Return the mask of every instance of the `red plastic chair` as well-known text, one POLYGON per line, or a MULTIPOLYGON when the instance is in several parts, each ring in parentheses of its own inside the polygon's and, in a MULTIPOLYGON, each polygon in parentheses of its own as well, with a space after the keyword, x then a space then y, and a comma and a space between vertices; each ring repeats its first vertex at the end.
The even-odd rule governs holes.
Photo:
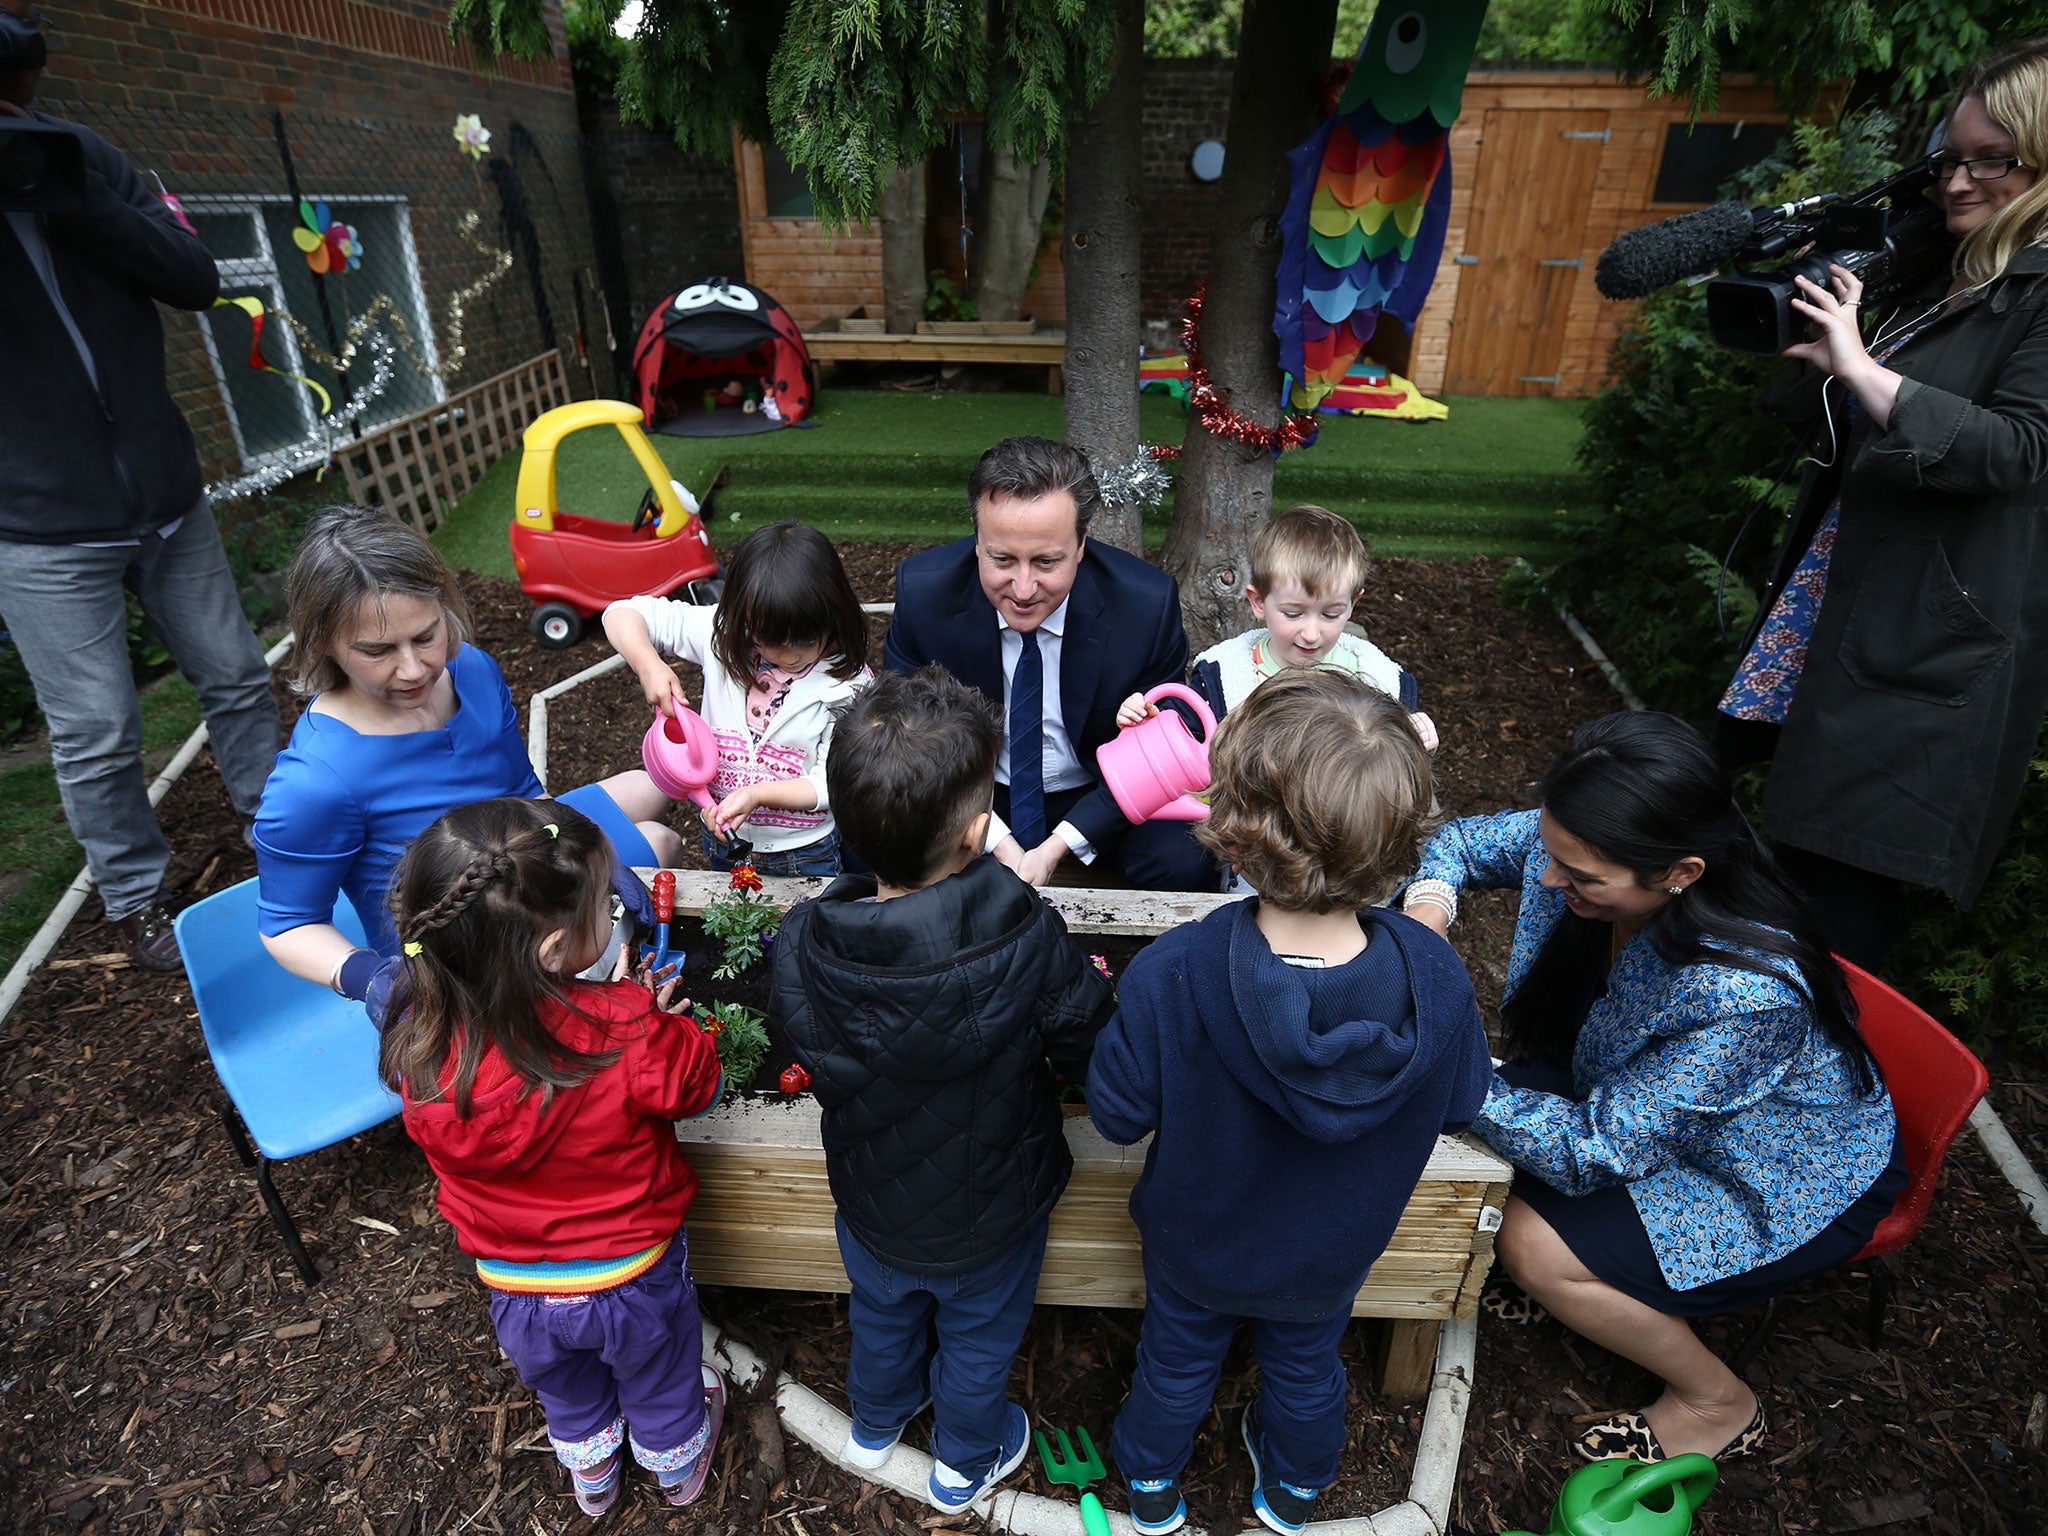
MULTIPOLYGON (((1865 1331, 1873 1348, 1880 1344, 1893 1276, 1885 1257, 1915 1239, 1924 1224, 1948 1149, 1988 1087, 1988 1073, 1976 1056, 1929 1014, 1894 989, 1852 963, 1838 958, 1859 1009, 1858 1027, 1890 1090, 1911 1178, 1869 1240, 1848 1262, 1869 1262, 1871 1275, 1865 1331)), ((1730 1362, 1739 1371, 1776 1324, 1776 1299, 1767 1305, 1766 1315, 1730 1362)))

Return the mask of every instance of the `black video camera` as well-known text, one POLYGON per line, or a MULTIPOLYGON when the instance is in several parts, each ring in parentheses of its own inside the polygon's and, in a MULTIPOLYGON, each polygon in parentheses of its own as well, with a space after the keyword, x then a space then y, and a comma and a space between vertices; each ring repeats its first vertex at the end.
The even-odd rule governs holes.
POLYGON ((62 125, 0 115, 0 212, 59 212, 80 209, 85 203, 86 172, 82 145, 78 137, 62 125))
POLYGON ((1768 269, 1713 279, 1705 288, 1709 334, 1717 345, 1743 352, 1773 356, 1807 336, 1806 323, 1789 305, 1799 295, 1793 279, 1802 275, 1827 290, 1831 263, 1842 266, 1862 280, 1864 305, 1884 304, 1936 268, 1952 248, 1941 209, 1921 196, 1932 183, 1932 173, 1923 162, 1840 200, 1827 200, 1814 217, 1791 212, 1759 227, 1737 261, 1760 259, 1810 245, 1805 253, 1768 269))
POLYGON ((1865 303, 1884 303, 1937 267, 1951 248, 1942 211, 1922 196, 1934 179, 1924 161, 1848 196, 1830 193, 1780 206, 1753 209, 1731 201, 1622 233, 1604 252, 1596 267, 1595 284, 1608 299, 1640 299, 1660 288, 1729 266, 1774 260, 1803 251, 1773 267, 1709 281, 1706 294, 1709 335, 1719 346, 1750 353, 1773 356, 1806 336, 1805 325, 1789 305, 1798 292, 1793 279, 1802 275, 1826 288, 1829 264, 1840 264, 1863 280, 1865 303))

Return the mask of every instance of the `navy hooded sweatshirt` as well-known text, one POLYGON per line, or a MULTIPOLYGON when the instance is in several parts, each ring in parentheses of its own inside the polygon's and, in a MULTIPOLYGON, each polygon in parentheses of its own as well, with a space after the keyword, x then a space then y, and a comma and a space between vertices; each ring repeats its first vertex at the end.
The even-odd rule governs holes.
POLYGON ((1449 944, 1409 917, 1378 909, 1359 915, 1369 938, 1364 953, 1342 966, 1308 970, 1279 959, 1255 923, 1256 901, 1248 899, 1168 932, 1136 956, 1118 985, 1118 1012, 1097 1040, 1086 1086, 1090 1117, 1107 1139, 1123 1145, 1154 1135, 1129 1207, 1153 1264, 1189 1299, 1216 1312, 1281 1320, 1309 1320, 1348 1310, 1370 1267, 1383 1251, 1441 1133, 1467 1127, 1481 1107, 1491 1076, 1490 1054, 1470 979, 1449 944))

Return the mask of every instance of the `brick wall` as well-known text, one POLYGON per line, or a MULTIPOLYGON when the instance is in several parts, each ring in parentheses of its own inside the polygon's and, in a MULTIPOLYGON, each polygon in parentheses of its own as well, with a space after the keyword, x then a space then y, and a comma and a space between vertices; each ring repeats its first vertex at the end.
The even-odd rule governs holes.
POLYGON ((1205 273, 1216 211, 1217 183, 1198 181, 1189 166, 1194 147, 1205 139, 1226 140, 1233 64, 1231 60, 1147 60, 1145 65, 1141 175, 1142 232, 1141 311, 1147 322, 1173 322, 1205 273))
POLYGON ((620 122, 610 103, 585 104, 582 120, 589 164, 599 190, 600 222, 609 221, 616 233, 623 301, 615 321, 621 344, 630 349, 638 328, 658 301, 677 288, 708 275, 746 276, 734 167, 721 161, 685 155, 666 134, 620 122))
MULTIPOLYGON (((49 34, 52 59, 37 104, 92 127, 190 203, 227 196, 279 201, 286 187, 272 111, 281 111, 302 191, 310 196, 402 199, 428 317, 447 370, 458 296, 488 269, 486 257, 458 234, 463 213, 478 210, 480 243, 513 252, 513 269, 463 308, 463 362, 445 381, 452 393, 546 350, 545 316, 578 395, 606 392, 611 383, 568 63, 557 6, 550 4, 555 59, 483 72, 446 34, 444 5, 424 0, 81 0, 49 34), (494 136, 480 166, 458 152, 450 131, 458 113, 477 113, 494 136), (593 343, 588 368, 576 358, 579 302, 593 343), (531 243, 507 226, 507 203, 523 205, 531 243)), ((197 317, 166 310, 167 367, 173 392, 194 426, 209 478, 241 467, 197 317)), ((339 331, 377 296, 330 276, 322 280, 339 331)), ((301 322, 320 335, 318 316, 299 304, 301 322)), ((304 260, 286 248, 278 262, 304 260)), ((265 356, 281 355, 267 335, 265 356)))

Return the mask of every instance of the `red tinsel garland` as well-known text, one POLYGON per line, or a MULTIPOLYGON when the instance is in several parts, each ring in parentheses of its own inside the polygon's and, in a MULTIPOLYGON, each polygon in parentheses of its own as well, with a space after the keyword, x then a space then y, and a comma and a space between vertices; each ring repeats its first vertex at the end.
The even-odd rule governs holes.
MULTIPOLYGON (((1188 299, 1179 329, 1187 361, 1188 401, 1210 435, 1274 454, 1306 445, 1316 434, 1317 426, 1313 413, 1290 415, 1278 427, 1266 427, 1233 411, 1221 391, 1213 384, 1201 352, 1198 336, 1200 318, 1206 301, 1206 279, 1188 299)), ((1181 447, 1172 445, 1153 445, 1150 450, 1156 458, 1163 460, 1180 457, 1181 447)))

